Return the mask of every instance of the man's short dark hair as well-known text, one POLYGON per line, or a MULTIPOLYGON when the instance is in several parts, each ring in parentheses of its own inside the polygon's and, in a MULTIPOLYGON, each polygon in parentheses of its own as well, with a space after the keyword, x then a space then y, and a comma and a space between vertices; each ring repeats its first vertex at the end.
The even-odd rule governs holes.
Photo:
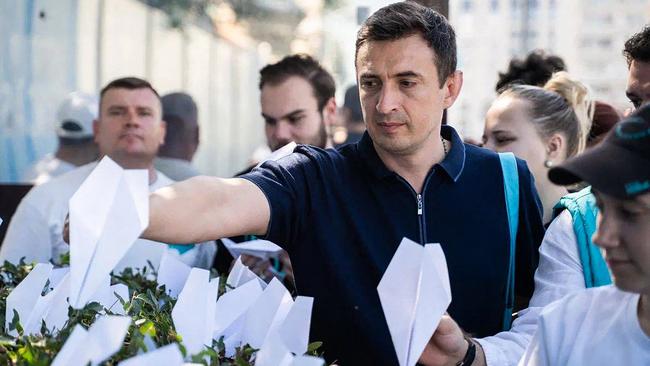
POLYGON ((629 66, 633 60, 644 62, 650 62, 650 25, 646 25, 643 30, 635 34, 625 42, 623 54, 626 58, 628 65, 629 66))
POLYGON ((542 50, 534 50, 527 55, 524 59, 517 58, 513 58, 509 63, 507 71, 499 74, 498 80, 495 89, 498 93, 509 87, 513 85, 530 85, 542 87, 551 79, 553 73, 561 71, 566 71, 566 66, 562 58, 556 55, 548 54, 542 50))
POLYGON ((121 88, 130 90, 141 89, 146 88, 151 90, 155 94, 159 101, 161 101, 160 95, 158 93, 148 81, 135 77, 125 77, 114 80, 109 83, 101 90, 100 95, 100 100, 99 104, 101 109, 103 98, 106 92, 111 89, 121 88))
POLYGON ((389 5, 380 9, 370 16, 364 23, 357 34, 355 57, 355 64, 359 48, 368 41, 393 41, 416 34, 420 34, 434 52, 435 56, 434 61, 437 67, 440 86, 442 86, 448 77, 456 70, 457 62, 457 55, 455 35, 453 28, 444 16, 431 9, 413 2, 402 2, 389 5))
POLYGON ((306 80, 311 85, 318 104, 319 111, 322 111, 328 101, 335 96, 335 83, 333 77, 314 59, 310 56, 305 54, 297 54, 284 57, 282 60, 274 64, 267 65, 260 70, 260 79, 259 86, 260 90, 266 85, 277 85, 294 76, 300 77, 306 80))

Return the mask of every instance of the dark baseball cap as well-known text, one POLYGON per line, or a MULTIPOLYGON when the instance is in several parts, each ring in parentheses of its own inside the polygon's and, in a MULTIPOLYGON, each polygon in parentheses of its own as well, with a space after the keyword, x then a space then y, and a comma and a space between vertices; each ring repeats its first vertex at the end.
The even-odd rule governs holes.
POLYGON ((583 181, 592 185, 596 190, 620 199, 627 199, 650 191, 650 105, 646 105, 614 126, 605 138, 600 144, 584 153, 566 161, 562 164, 549 170, 549 178, 553 183, 561 185, 570 185, 583 181))

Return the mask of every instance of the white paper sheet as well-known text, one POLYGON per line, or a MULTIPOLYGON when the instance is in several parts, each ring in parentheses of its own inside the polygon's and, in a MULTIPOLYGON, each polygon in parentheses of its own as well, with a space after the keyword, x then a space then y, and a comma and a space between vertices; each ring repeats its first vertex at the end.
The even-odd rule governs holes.
POLYGON ((451 294, 446 263, 442 250, 438 244, 429 244, 423 246, 408 239, 404 238, 393 257, 380 282, 377 289, 399 362, 401 366, 411 366, 416 364, 451 301, 451 294))
POLYGON ((254 256, 263 260, 267 260, 271 258, 277 258, 282 250, 282 248, 272 242, 265 240, 256 240, 239 243, 237 243, 227 238, 223 238, 222 241, 227 249, 234 258, 237 258, 243 254, 254 256))
POLYGON ((118 366, 153 366, 151 365, 160 366, 183 366, 183 358, 177 343, 173 343, 159 348, 153 351, 149 352, 130 358, 119 363, 118 366))
POLYGON ((105 156, 82 184, 69 202, 70 222, 70 259, 71 283, 70 304, 77 309, 83 307, 97 290, 103 280, 119 262, 148 224, 148 172, 144 170, 124 170, 109 158, 105 156))

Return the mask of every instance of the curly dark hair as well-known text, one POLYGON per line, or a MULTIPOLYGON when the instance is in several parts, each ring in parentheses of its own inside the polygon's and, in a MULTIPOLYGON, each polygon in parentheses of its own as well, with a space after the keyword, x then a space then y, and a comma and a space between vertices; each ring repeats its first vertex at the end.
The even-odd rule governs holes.
POLYGON ((644 62, 650 62, 650 25, 646 25, 643 30, 635 34, 625 42, 623 53, 626 59, 629 66, 633 60, 644 62))
POLYGON ((543 86, 551 77, 553 73, 560 71, 566 71, 566 66, 562 58, 556 55, 548 54, 542 50, 534 50, 523 59, 514 58, 510 61, 507 71, 503 73, 499 73, 499 77, 495 89, 499 93, 509 86, 519 84, 524 85, 543 86))

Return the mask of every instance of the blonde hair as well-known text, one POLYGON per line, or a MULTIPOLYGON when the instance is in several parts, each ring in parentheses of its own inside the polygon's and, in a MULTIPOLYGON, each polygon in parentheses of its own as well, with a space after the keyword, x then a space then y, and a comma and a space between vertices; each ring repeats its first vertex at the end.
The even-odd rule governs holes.
POLYGON ((579 144, 578 154, 584 151, 591 127, 595 108, 594 102, 589 96, 589 90, 583 83, 572 77, 565 71, 561 71, 553 74, 550 80, 545 84, 543 88, 557 93, 562 96, 567 103, 571 106, 578 120, 581 133, 579 144))
POLYGON ((581 153, 585 148, 593 114, 593 103, 589 97, 589 92, 586 86, 562 71, 555 73, 543 88, 527 85, 514 85, 503 91, 499 97, 509 96, 528 101, 531 107, 529 111, 533 123, 537 130, 543 138, 547 138, 556 133, 562 133, 567 138, 567 158, 581 153))

